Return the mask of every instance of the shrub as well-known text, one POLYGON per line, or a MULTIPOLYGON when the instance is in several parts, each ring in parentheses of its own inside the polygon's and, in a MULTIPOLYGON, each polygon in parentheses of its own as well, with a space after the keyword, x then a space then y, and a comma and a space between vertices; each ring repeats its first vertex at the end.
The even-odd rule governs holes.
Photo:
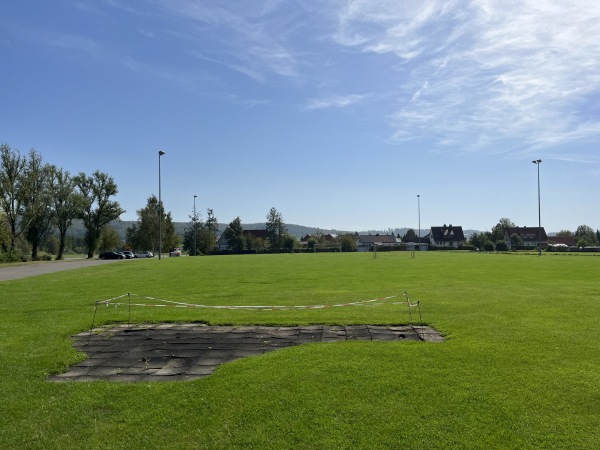
POLYGON ((503 241, 500 241, 496 243, 495 248, 496 251, 508 251, 509 249, 507 244, 503 241))
POLYGON ((484 243, 483 248, 484 251, 494 251, 496 247, 494 243, 488 240, 484 243))

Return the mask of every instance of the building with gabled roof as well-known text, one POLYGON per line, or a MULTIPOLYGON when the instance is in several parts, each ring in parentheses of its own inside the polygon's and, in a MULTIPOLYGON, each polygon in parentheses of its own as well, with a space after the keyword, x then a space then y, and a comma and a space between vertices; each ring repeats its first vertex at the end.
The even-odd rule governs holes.
MULTIPOLYGON (((540 241, 540 227, 510 227, 505 230, 504 240, 510 250, 511 248, 511 239, 514 234, 521 238, 524 247, 538 248, 540 241)), ((541 245, 544 246, 548 244, 548 239, 544 227, 541 227, 541 245)))
POLYGON ((432 246, 457 248, 466 242, 462 226, 454 226, 451 224, 447 225, 445 224, 442 226, 437 226, 431 227, 429 235, 429 242, 432 246))
POLYGON ((400 244, 400 239, 393 234, 378 234, 357 234, 357 250, 365 252, 375 245, 378 246, 394 246, 400 244))

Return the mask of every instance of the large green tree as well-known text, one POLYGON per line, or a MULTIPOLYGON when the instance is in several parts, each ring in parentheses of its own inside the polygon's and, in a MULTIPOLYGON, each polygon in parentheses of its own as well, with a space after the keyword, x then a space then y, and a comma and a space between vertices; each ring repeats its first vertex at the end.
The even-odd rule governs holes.
POLYGON ((63 259, 63 255, 65 248, 67 231, 71 226, 74 219, 80 215, 84 204, 84 200, 81 194, 75 188, 75 181, 71 176, 69 172, 62 169, 58 169, 54 171, 54 179, 52 196, 54 204, 54 224, 58 230, 60 242, 56 259, 63 259))
POLYGON ((594 246, 598 245, 598 238, 595 231, 590 226, 586 225, 579 225, 574 235, 577 241, 577 245, 582 247, 589 246, 594 246))
POLYGON ((567 237, 571 237, 573 236, 573 232, 569 230, 562 229, 555 235, 560 236, 567 237))
POLYGON ((191 221, 189 226, 185 229, 183 239, 183 245, 185 249, 187 249, 189 254, 197 255, 200 254, 206 254, 210 251, 214 250, 217 242, 216 235, 218 228, 218 220, 215 216, 212 209, 208 208, 207 211, 207 218, 205 222, 201 221, 199 213, 195 217, 191 216, 191 221))
POLYGON ((121 243, 121 239, 118 232, 114 228, 109 225, 104 225, 101 230, 98 246, 101 251, 115 251, 120 247, 121 243))
POLYGON ((41 154, 33 150, 30 151, 25 171, 29 186, 29 194, 25 201, 24 219, 27 224, 26 236, 31 246, 31 256, 33 260, 37 259, 39 246, 42 241, 49 233, 52 227, 54 217, 53 192, 54 174, 57 169, 53 166, 43 162, 41 154))
POLYGON ((402 236, 401 240, 404 242, 416 242, 418 239, 417 233, 412 229, 408 229, 406 233, 402 236))
POLYGON ((110 199, 118 193, 117 186, 112 177, 100 171, 95 171, 90 177, 82 172, 75 177, 75 184, 82 195, 83 199, 83 207, 79 215, 83 222, 86 230, 86 235, 87 257, 92 258, 97 246, 101 231, 103 226, 116 219, 125 212, 120 206, 118 202, 110 199))
POLYGON ((4 252, 8 252, 9 248, 10 240, 10 233, 7 221, 6 221, 4 212, 0 210, 0 253, 4 252))
POLYGON ((491 234, 491 241, 494 243, 504 240, 504 235, 508 228, 514 228, 516 225, 508 218, 501 218, 497 224, 492 227, 491 234))
POLYGON ((239 216, 230 222, 224 232, 224 236, 227 240, 230 248, 237 252, 241 252, 245 247, 245 239, 243 233, 243 229, 241 221, 239 216))
POLYGON ((0 145, 0 206, 5 215, 5 220, 10 233, 8 248, 8 252, 14 252, 16 240, 27 230, 28 224, 24 218, 26 203, 31 191, 25 170, 27 163, 27 158, 21 155, 18 150, 14 150, 7 144, 0 145))
POLYGON ((176 232, 173 220, 170 212, 165 213, 164 208, 164 204, 159 204, 158 199, 154 194, 147 199, 147 203, 145 207, 136 211, 138 216, 138 221, 126 229, 126 242, 129 247, 139 250, 149 250, 156 252, 159 246, 159 233, 161 227, 162 229, 162 236, 161 247, 170 249, 179 246, 180 239, 176 232), (160 217, 162 217, 162 226, 159 228, 160 217))
MULTIPOLYGON (((342 252, 354 252, 357 250, 357 246, 356 237, 353 233, 347 233, 339 237, 339 241, 341 245, 341 248, 342 252)), ((413 233, 414 235, 414 230, 413 233)))
POLYGON ((486 243, 491 241, 491 233, 489 232, 475 232, 470 236, 469 240, 469 244, 474 246, 475 247, 480 250, 483 249, 486 243))
POLYGON ((267 215, 266 230, 270 248, 271 251, 280 252, 284 247, 284 240, 288 233, 287 229, 283 220, 281 213, 276 210, 276 208, 272 207, 267 215))

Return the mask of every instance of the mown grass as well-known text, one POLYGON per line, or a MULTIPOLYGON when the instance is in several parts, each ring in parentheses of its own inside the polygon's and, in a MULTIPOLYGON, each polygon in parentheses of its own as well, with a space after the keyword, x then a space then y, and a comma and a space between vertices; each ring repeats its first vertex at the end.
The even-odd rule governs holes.
MULTIPOLYGON (((0 283, 0 417, 0 448, 470 448, 600 448, 600 309, 599 258, 591 256, 552 256, 439 253, 429 252, 410 259, 408 253, 379 253, 377 260, 366 254, 261 255, 131 261, 0 283), (443 343, 358 341, 293 347, 224 365, 213 376, 192 382, 122 384, 111 382, 77 383, 50 383, 45 378, 84 358, 71 347, 70 336, 91 326, 95 302, 130 292, 169 300, 211 305, 312 305, 356 301, 401 294, 405 290, 421 303, 424 322, 439 329, 448 339, 443 343)), ((199 321, 214 324, 395 324, 408 322, 406 307, 388 302, 383 305, 309 310, 261 311, 132 307, 134 322, 199 321)), ((99 308, 95 323, 126 322, 128 317, 127 307, 99 308)))

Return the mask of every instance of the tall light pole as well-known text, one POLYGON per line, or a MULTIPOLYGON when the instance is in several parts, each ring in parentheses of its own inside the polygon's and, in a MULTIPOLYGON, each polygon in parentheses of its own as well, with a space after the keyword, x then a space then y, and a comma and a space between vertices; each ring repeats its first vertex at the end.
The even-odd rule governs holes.
POLYGON ((161 156, 165 155, 165 151, 159 150, 158 154, 159 166, 159 252, 158 256, 159 260, 161 259, 162 247, 162 210, 161 187, 161 156))
POLYGON ((419 252, 421 249, 421 245, 420 238, 421 240, 420 233, 420 227, 421 229, 420 220, 420 196, 421 195, 417 194, 418 202, 418 246, 419 252))
POLYGON ((540 158, 531 162, 537 165, 537 170, 538 192, 538 238, 539 256, 543 255, 542 254, 542 248, 541 217, 541 208, 540 185, 540 164, 543 162, 540 158))
POLYGON ((194 218, 194 250, 193 255, 196 256, 197 248, 197 241, 196 243, 197 237, 197 231, 196 224, 197 220, 196 211, 196 201, 197 195, 194 195, 194 208, 193 212, 194 218))

